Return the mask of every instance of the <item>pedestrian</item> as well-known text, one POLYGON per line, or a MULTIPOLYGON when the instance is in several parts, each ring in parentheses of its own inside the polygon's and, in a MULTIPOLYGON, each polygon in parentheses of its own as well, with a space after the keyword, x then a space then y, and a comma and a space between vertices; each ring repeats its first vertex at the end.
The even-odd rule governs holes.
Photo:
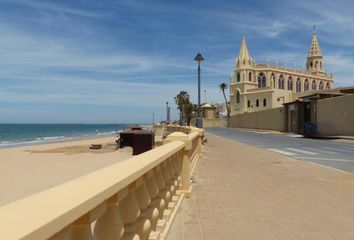
POLYGON ((116 149, 118 150, 120 146, 120 138, 118 134, 115 139, 116 145, 116 149))

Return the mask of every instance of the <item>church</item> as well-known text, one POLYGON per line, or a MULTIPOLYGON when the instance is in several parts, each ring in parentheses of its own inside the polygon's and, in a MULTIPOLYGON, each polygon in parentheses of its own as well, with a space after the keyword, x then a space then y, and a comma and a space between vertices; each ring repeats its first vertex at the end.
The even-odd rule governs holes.
POLYGON ((280 107, 285 103, 294 101, 300 96, 307 92, 314 91, 324 91, 333 87, 333 75, 325 73, 323 60, 315 29, 313 32, 311 44, 308 54, 306 64, 306 70, 275 66, 268 63, 264 64, 255 64, 255 62, 249 54, 245 38, 243 38, 238 58, 236 60, 236 69, 230 76, 230 107, 231 115, 260 111, 280 107))

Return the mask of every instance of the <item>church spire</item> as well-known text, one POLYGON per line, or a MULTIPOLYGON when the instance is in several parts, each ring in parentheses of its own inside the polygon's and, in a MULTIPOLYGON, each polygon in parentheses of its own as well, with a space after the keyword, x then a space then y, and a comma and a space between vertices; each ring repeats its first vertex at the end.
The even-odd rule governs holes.
POLYGON ((240 49, 239 55, 239 59, 240 59, 244 60, 242 59, 248 60, 250 57, 248 50, 246 41, 245 37, 243 37, 240 49))
POLYGON ((317 36, 315 26, 314 27, 312 36, 311 45, 308 54, 307 58, 307 62, 306 67, 307 65, 307 70, 312 74, 320 76, 324 76, 323 58, 321 52, 317 38, 317 36))
POLYGON ((238 58, 236 60, 236 67, 239 68, 248 68, 253 67, 254 64, 253 60, 250 55, 248 51, 247 45, 245 37, 243 37, 241 44, 241 45, 238 58))
POLYGON ((316 32, 316 28, 314 25, 312 38, 311 45, 311 46, 308 53, 308 57, 322 56, 321 53, 320 47, 317 39, 316 32))

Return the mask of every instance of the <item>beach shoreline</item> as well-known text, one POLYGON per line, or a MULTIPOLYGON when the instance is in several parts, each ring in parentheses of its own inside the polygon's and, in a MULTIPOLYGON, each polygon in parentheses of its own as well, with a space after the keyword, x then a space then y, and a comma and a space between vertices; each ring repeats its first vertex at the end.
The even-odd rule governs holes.
POLYGON ((115 134, 108 136, 92 137, 83 139, 37 144, 18 147, 4 148, 0 148, 0 166, 2 173, 0 176, 0 206, 4 205, 71 180, 132 157, 132 149, 129 147, 117 150, 115 142, 115 134), (102 144, 102 149, 90 149, 91 144, 102 144))
MULTIPOLYGON (((46 136, 42 136, 39 132, 38 136, 31 136, 31 138, 23 139, 19 136, 19 139, 9 139, 5 137, 1 137, 1 123, 0 125, 0 149, 13 148, 28 146, 34 146, 38 145, 56 143, 86 140, 94 139, 103 137, 118 136, 120 132, 131 129, 129 128, 135 124, 117 124, 116 129, 107 129, 95 130, 95 132, 81 132, 69 133, 65 132, 61 134, 57 132, 53 133, 46 133, 46 136)), ((141 127, 151 130, 153 125, 146 124, 142 124, 141 127)), ((102 124, 98 125, 93 123, 92 125, 97 125, 97 128, 108 126, 114 124, 102 124)), ((89 124, 63 124, 73 126, 79 125, 80 126, 92 126, 89 124)), ((48 125, 59 126, 64 125, 62 124, 50 124, 48 125)), ((38 126, 49 124, 34 124, 38 126)), ((19 126, 22 124, 13 124, 19 126)), ((4 124, 7 125, 12 125, 10 124, 4 124)), ((27 123, 23 125, 28 125, 27 123)))

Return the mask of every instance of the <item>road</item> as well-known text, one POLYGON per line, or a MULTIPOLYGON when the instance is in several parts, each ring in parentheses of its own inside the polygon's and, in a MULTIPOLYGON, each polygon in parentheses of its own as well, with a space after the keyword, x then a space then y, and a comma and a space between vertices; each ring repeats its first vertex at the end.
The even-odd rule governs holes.
MULTIPOLYGON (((258 130, 247 130, 219 128, 207 128, 205 132, 254 146, 256 147, 279 153, 294 158, 312 162, 349 172, 354 173, 354 140, 347 143, 333 140, 323 139, 314 139, 304 138, 300 135, 292 134, 291 133, 287 134, 258 130)), ((235 148, 235 154, 237 154, 237 150, 235 148)))

